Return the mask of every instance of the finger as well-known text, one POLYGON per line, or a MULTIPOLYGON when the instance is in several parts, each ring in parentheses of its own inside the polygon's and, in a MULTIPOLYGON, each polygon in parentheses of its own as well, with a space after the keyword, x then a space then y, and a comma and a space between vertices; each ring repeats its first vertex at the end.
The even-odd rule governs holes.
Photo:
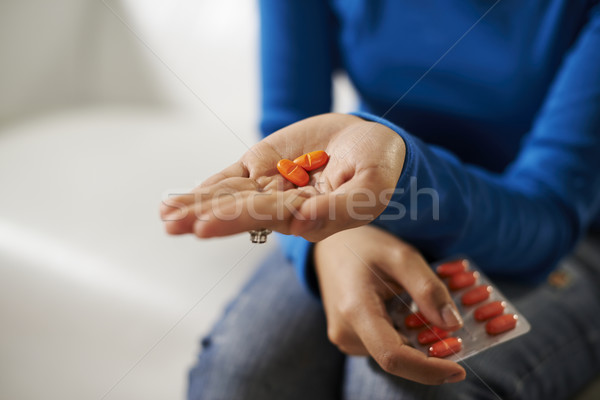
POLYGON ((175 194, 169 194, 167 198, 163 199, 160 204, 159 211, 160 217, 163 222, 172 221, 178 221, 185 218, 188 212, 187 207, 195 201, 195 196, 191 193, 179 193, 175 194))
MULTIPOLYGON (((270 190, 277 190, 282 191, 293 189, 294 185, 278 174, 271 176, 260 176, 255 179, 244 176, 236 176, 240 171, 247 175, 247 169, 236 164, 231 166, 230 168, 210 178, 199 186, 187 193, 173 195, 161 203, 160 213, 163 221, 177 221, 185 219, 186 216, 193 216, 192 211, 199 211, 195 203, 205 203, 212 198, 230 194, 236 192, 249 191, 266 192, 270 190), (196 210, 186 209, 186 207, 195 207, 196 210)), ((182 227, 190 227, 189 221, 182 221, 182 227)), ((189 231, 183 228, 184 232, 189 231)))
POLYGON ((428 357, 421 352, 405 344, 400 335, 393 327, 380 298, 375 304, 365 303, 363 308, 358 311, 355 317, 350 319, 352 326, 371 355, 380 366, 387 372, 422 384, 436 385, 451 381, 455 382, 464 379, 466 374, 464 369, 456 363, 451 361, 433 357, 428 357))
POLYGON ((241 162, 236 162, 218 173, 213 175, 205 180, 200 184, 200 187, 207 187, 213 185, 222 181, 228 178, 237 177, 249 178, 249 172, 245 165, 241 162))
POLYGON ((208 187, 201 187, 188 195, 184 201, 181 197, 171 200, 180 204, 179 212, 166 214, 163 218, 167 232, 171 234, 182 234, 194 232, 194 227, 197 221, 206 222, 197 224, 197 236, 202 237, 225 236, 253 229, 267 228, 285 233, 289 232, 290 221, 297 215, 301 203, 307 198, 316 194, 315 187, 309 187, 286 190, 292 184, 279 176, 275 176, 262 183, 258 183, 252 179, 237 177, 228 178, 218 183, 208 187))
POLYGON ((298 217, 298 210, 306 199, 315 195, 314 187, 281 191, 273 191, 261 192, 251 191, 239 193, 227 200, 218 204, 214 198, 209 209, 204 207, 196 212, 198 218, 194 223, 194 232, 197 236, 202 238, 226 236, 250 230, 264 228, 275 230, 289 235, 291 222, 298 217))
MULTIPOLYGON (((174 235, 193 233, 194 229, 194 225, 197 220, 203 218, 204 213, 216 206, 219 209, 230 200, 224 196, 213 197, 208 195, 203 195, 200 193, 188 194, 194 200, 188 205, 183 204, 177 213, 171 212, 162 218, 167 233, 174 235)), ((230 196, 241 195, 241 192, 232 192, 230 196)))
MULTIPOLYGON (((206 189, 217 184, 222 183, 230 178, 248 178, 249 175, 247 168, 240 162, 233 164, 222 171, 210 177, 204 181, 197 187, 192 190, 188 193, 177 193, 169 194, 168 198, 161 202, 160 211, 161 218, 164 220, 168 215, 170 220, 176 219, 178 215, 169 215, 172 214, 183 214, 183 208, 196 202, 196 198, 195 194, 199 193, 206 192, 206 189)), ((251 181, 247 179, 250 183, 251 181)), ((234 186, 230 184, 229 186, 234 186)))
POLYGON ((229 199, 239 197, 245 192, 250 192, 255 191, 257 183, 247 178, 237 177, 232 177, 224 180, 217 184, 207 187, 200 187, 196 189, 191 193, 185 195, 181 195, 163 202, 163 209, 161 209, 162 219, 165 223, 165 227, 168 233, 173 234, 193 233, 193 226, 195 221, 202 216, 205 211, 214 207, 218 208, 229 199), (168 212, 164 210, 168 207, 168 212))
POLYGON ((203 202, 226 190, 231 191, 248 190, 256 185, 246 178, 229 178, 219 183, 208 187, 198 187, 187 193, 174 193, 162 201, 160 207, 160 214, 163 221, 181 221, 188 217, 191 210, 187 208, 203 202))
POLYGON ((406 289, 422 313, 435 325, 444 329, 453 330, 459 329, 462 325, 462 320, 446 286, 437 276, 418 251, 406 244, 394 238, 390 238, 394 243, 390 246, 386 246, 379 254, 379 263, 384 265, 385 270, 399 283, 406 289))

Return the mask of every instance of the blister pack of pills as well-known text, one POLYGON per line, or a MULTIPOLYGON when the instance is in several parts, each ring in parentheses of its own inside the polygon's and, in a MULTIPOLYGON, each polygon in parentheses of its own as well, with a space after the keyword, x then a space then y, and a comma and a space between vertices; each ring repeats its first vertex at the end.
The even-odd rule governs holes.
POLYGON ((434 270, 447 286, 462 318, 464 323, 461 329, 454 331, 446 331, 430 324, 420 312, 406 291, 388 302, 388 310, 396 328, 408 341, 410 345, 429 356, 441 357, 454 361, 461 361, 491 347, 527 333, 531 326, 512 304, 469 258, 457 257, 446 261, 433 265, 434 270))

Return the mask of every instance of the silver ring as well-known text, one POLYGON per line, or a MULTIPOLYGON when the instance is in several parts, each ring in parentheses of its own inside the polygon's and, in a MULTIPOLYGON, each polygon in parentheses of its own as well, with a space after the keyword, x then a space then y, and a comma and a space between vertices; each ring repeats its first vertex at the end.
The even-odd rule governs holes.
POLYGON ((273 232, 269 229, 263 228, 259 228, 261 229, 251 230, 249 231, 250 235, 250 239, 252 243, 260 243, 258 244, 266 243, 267 239, 267 236, 273 232))

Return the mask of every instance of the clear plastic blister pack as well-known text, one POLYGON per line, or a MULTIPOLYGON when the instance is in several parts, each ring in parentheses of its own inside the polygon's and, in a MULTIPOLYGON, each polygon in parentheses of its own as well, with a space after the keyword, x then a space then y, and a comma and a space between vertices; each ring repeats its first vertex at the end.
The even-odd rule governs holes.
POLYGON ((408 339, 409 345, 430 356, 442 357, 454 361, 461 361, 489 348, 527 333, 530 329, 530 324, 516 308, 480 270, 473 261, 465 257, 453 257, 453 258, 433 265, 434 270, 446 284, 464 322, 463 327, 455 331, 445 331, 429 323, 406 292, 397 296, 388 303, 388 311, 397 330, 408 339))

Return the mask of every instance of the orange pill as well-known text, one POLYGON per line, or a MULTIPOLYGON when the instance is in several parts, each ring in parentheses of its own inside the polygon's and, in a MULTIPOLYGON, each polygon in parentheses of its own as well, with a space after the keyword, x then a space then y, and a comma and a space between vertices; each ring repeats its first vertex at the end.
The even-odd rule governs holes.
POLYGON ((430 329, 426 329, 420 332, 417 337, 418 342, 423 345, 432 343, 443 339, 449 336, 449 332, 435 326, 430 329))
POLYGON ((416 313, 409 314, 405 319, 405 324, 407 328, 419 328, 429 323, 429 322, 421 312, 414 312, 416 313))
POLYGON ((451 337, 437 342, 430 346, 428 352, 429 356, 442 358, 454 354, 458 352, 462 349, 462 340, 459 338, 451 337))
POLYGON ((283 159, 278 162, 277 167, 278 171, 284 178, 298 186, 304 186, 308 184, 309 180, 309 176, 307 172, 301 167, 295 164, 291 160, 283 159))
POLYGON ((448 283, 448 287, 452 290, 456 290, 460 289, 465 288, 472 285, 476 282, 478 275, 477 271, 465 271, 467 272, 462 272, 452 275, 448 283))
POLYGON ((304 154, 295 159, 293 162, 303 168, 307 171, 311 171, 319 168, 328 163, 329 157, 325 151, 319 150, 304 154))
POLYGON ((502 301, 495 301, 490 303, 483 305, 477 308, 474 312, 474 318, 478 321, 484 321, 488 319, 503 314, 506 304, 502 301))
POLYGON ((437 274, 442 278, 449 277, 455 274, 466 271, 468 267, 468 261, 461 259, 439 265, 436 269, 437 274))
POLYGON ((488 299, 492 290, 492 287, 488 285, 480 285, 468 291, 462 295, 461 300, 462 304, 466 306, 476 304, 488 299))
POLYGON ((514 314, 506 314, 495 317, 486 323, 486 332, 491 335, 499 334, 515 328, 517 322, 518 316, 514 314))

